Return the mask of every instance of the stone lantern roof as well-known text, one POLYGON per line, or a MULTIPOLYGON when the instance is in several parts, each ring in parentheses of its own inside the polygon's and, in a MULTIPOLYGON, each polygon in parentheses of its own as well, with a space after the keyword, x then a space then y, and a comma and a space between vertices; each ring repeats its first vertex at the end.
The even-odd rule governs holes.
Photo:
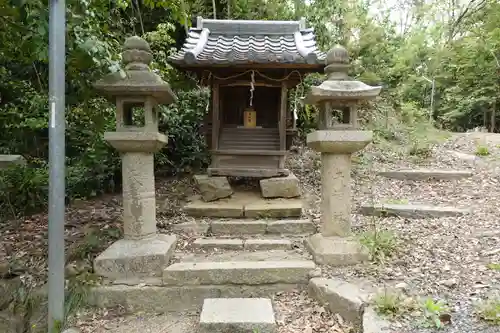
POLYGON ((341 45, 336 45, 327 53, 325 62, 326 66, 324 71, 328 78, 318 86, 313 86, 304 101, 307 104, 316 104, 325 101, 339 101, 354 102, 372 99, 380 94, 381 87, 374 87, 353 79, 348 76, 349 62, 349 55, 347 50, 341 45))
POLYGON ((133 36, 126 39, 123 48, 122 61, 125 66, 123 71, 109 74, 94 84, 94 87, 111 97, 124 96, 149 96, 153 97, 161 104, 169 104, 176 101, 176 96, 172 91, 169 84, 163 80, 160 76, 150 70, 149 65, 153 59, 152 52, 148 43, 143 39, 137 36, 133 36))

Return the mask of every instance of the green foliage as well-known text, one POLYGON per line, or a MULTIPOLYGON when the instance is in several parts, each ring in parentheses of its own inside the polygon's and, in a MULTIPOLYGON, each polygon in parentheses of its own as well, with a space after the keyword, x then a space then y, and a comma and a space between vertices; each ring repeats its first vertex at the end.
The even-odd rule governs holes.
POLYGON ((491 269, 492 270, 500 271, 500 263, 489 263, 488 265, 487 263, 487 268, 491 269))
POLYGON ((492 297, 481 301, 480 301, 475 304, 475 312, 477 316, 481 319, 486 321, 494 325, 500 325, 500 299, 492 297))
POLYGON ((398 246, 398 242, 396 237, 393 232, 387 231, 382 231, 376 230, 374 231, 369 231, 362 234, 360 240, 361 244, 365 246, 368 250, 372 261, 382 262, 391 257, 397 250, 398 246))
POLYGON ((48 169, 46 163, 42 161, 39 165, 35 164, 31 166, 16 166, 0 170, 0 209, 5 215, 16 216, 20 214, 26 214, 46 208, 48 196, 48 169))
POLYGON ((490 154, 489 150, 487 146, 479 145, 476 148, 475 155, 480 156, 488 156, 490 154))
POLYGON ((449 310, 448 306, 441 300, 435 301, 431 298, 427 298, 421 303, 421 307, 423 311, 424 319, 422 326, 427 327, 433 327, 439 329, 443 329, 446 321, 443 320, 443 315, 448 314, 449 310))
POLYGON ((165 132, 168 136, 169 140, 166 148, 161 151, 156 157, 158 167, 170 173, 185 172, 189 172, 193 169, 201 168, 207 164, 208 160, 208 153, 206 148, 205 139, 201 133, 201 125, 208 109, 209 97, 209 91, 206 89, 196 89, 198 90, 182 91, 178 92, 178 102, 170 106, 161 108, 160 131, 165 132))
POLYGON ((387 289, 383 292, 376 294, 372 301, 375 309, 377 313, 386 316, 392 317, 396 317, 412 311, 415 309, 416 304, 413 299, 405 297, 401 292, 388 290, 387 289))

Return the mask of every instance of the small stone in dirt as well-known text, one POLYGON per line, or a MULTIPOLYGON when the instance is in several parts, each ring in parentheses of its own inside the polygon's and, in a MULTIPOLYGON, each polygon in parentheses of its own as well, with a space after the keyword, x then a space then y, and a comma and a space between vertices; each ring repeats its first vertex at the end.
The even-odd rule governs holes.
POLYGON ((404 290, 408 289, 408 284, 403 282, 396 284, 395 287, 397 289, 404 290))
POLYGON ((443 280, 438 283, 447 287, 452 288, 456 286, 458 282, 457 281, 455 278, 451 278, 449 279, 443 280))
POLYGON ((309 272, 309 277, 312 278, 320 277, 322 276, 322 272, 321 268, 317 268, 309 272))

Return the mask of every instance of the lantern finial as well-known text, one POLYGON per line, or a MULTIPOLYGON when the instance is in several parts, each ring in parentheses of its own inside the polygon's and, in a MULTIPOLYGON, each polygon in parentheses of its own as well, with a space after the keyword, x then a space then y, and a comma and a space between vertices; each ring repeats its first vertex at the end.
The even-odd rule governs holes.
POLYGON ((122 57, 122 61, 125 66, 125 70, 149 70, 149 64, 152 62, 153 58, 151 49, 148 43, 143 39, 137 36, 133 36, 126 39, 123 48, 122 57))
POLYGON ((347 79, 348 77, 347 73, 350 65, 349 60, 349 54, 345 47, 338 44, 331 48, 328 52, 326 56, 325 62, 326 66, 324 70, 328 77, 328 80, 338 80, 347 79))

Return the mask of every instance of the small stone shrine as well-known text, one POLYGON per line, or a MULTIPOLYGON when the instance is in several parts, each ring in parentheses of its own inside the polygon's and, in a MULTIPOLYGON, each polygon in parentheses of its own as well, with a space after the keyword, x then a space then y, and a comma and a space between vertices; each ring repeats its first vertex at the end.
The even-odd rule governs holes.
POLYGON ((349 61, 349 55, 344 47, 337 45, 327 53, 325 71, 327 78, 321 85, 312 87, 310 93, 306 96, 305 103, 316 105, 319 109, 319 129, 307 135, 307 143, 309 147, 321 153, 321 182, 322 186, 321 209, 321 232, 310 237, 305 244, 317 263, 336 265, 344 265, 353 264, 367 259, 367 255, 356 240, 350 239, 351 229, 351 193, 350 189, 351 155, 367 146, 372 140, 372 131, 357 130, 357 105, 362 101, 372 99, 379 95, 382 87, 372 87, 348 77, 349 61))
POLYGON ((199 16, 196 27, 191 28, 181 50, 169 57, 169 61, 174 67, 196 74, 202 84, 210 86, 212 99, 203 126, 203 130, 211 156, 211 164, 208 169, 208 176, 197 176, 195 180, 205 202, 227 198, 233 194, 226 177, 243 177, 260 179, 261 195, 265 198, 291 198, 300 196, 298 179, 285 168, 285 159, 296 132, 296 113, 289 104, 289 91, 297 86, 306 74, 323 71, 325 54, 317 49, 313 30, 306 28, 305 18, 299 21, 264 21, 203 19, 199 16))
POLYGON ((176 245, 176 235, 157 234, 156 223, 156 208, 154 170, 154 154, 167 143, 167 136, 158 132, 158 104, 168 104, 177 100, 167 83, 149 69, 149 65, 153 59, 149 44, 135 35, 125 41, 122 55, 124 71, 111 74, 98 81, 94 86, 116 103, 116 132, 105 132, 104 139, 120 152, 122 160, 124 239, 118 240, 95 259, 95 271, 98 275, 114 280, 130 280, 161 275, 163 269, 168 263, 176 245))

